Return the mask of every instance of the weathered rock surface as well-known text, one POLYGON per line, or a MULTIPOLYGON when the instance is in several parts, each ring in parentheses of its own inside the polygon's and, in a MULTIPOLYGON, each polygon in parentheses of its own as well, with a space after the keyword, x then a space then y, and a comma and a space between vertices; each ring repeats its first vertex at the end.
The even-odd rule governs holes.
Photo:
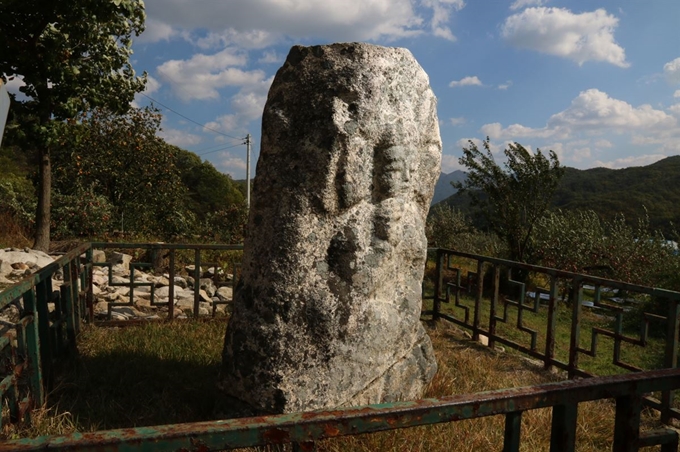
POLYGON ((440 165, 441 148, 435 100, 427 76, 408 50, 353 43, 308 47, 294 46, 271 86, 263 117, 262 142, 250 213, 242 276, 234 297, 234 305, 225 340, 221 386, 229 394, 262 412, 285 412, 418 398, 437 370, 432 345, 419 320, 421 305, 421 285, 426 255, 425 220, 440 165))

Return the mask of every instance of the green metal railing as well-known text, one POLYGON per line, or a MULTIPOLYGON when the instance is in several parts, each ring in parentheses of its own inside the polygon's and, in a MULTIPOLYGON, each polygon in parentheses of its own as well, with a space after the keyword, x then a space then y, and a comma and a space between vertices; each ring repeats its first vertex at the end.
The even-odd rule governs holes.
POLYGON ((0 293, 0 311, 13 304, 19 310, 19 319, 14 325, 4 321, 0 330, 0 352, 3 358, 0 388, 0 397, 9 406, 10 420, 14 422, 27 419, 32 408, 42 406, 45 401, 45 394, 50 385, 54 367, 59 359, 74 352, 76 347, 76 339, 86 312, 87 290, 91 266, 84 254, 91 255, 91 244, 83 244, 37 272, 0 293), (58 291, 53 289, 53 279, 54 275, 61 275, 62 283, 58 291))
MULTIPOLYGON (((581 355, 598 357, 599 337, 605 337, 613 342, 611 364, 619 372, 637 372, 645 370, 622 359, 624 346, 648 350, 650 322, 654 322, 656 329, 662 332, 663 349, 661 363, 655 368, 678 368, 678 344, 680 340, 680 292, 648 287, 495 258, 443 249, 431 249, 430 256, 436 263, 433 294, 423 297, 432 301, 432 310, 423 311, 423 315, 431 315, 434 320, 445 320, 471 331, 473 339, 478 340, 483 336, 487 338, 489 348, 497 343, 505 345, 542 361, 546 369, 557 368, 567 371, 569 378, 595 376, 583 368, 579 361, 581 355), (631 316, 634 312, 608 299, 603 293, 613 294, 620 291, 626 293, 628 298, 638 297, 664 302, 666 316, 642 311, 637 336, 630 336, 624 329, 624 316, 631 316), (556 324, 560 287, 567 289, 570 310, 568 343, 558 347, 568 350, 568 361, 562 361, 556 358, 557 343, 556 324), (584 324, 585 309, 596 309, 599 315, 611 318, 612 328, 592 327, 586 332, 584 324), (524 344, 499 334, 499 326, 509 324, 509 310, 516 310, 514 328, 528 338, 524 344), (520 271, 531 275, 531 280, 544 280, 546 287, 533 287, 533 296, 527 296, 527 284, 512 279, 513 274, 520 271), (541 332, 524 325, 525 315, 540 312, 545 320, 541 332), (583 289, 587 286, 592 290, 591 302, 585 299, 583 289), (503 271, 507 276, 505 285, 500 278, 503 271), (463 299, 467 294, 472 302, 466 304, 463 299), (582 346, 584 336, 590 346, 582 346), (442 312, 445 305, 449 305, 448 312, 442 312), (539 343, 539 332, 544 341, 539 343)), ((662 393, 661 400, 645 397, 645 404, 661 411, 661 420, 667 423, 671 418, 680 419, 680 410, 673 407, 673 392, 669 391, 662 393)))
POLYGON ((637 451, 641 447, 661 445, 661 452, 676 452, 678 445, 678 432, 666 428, 642 433, 639 426, 643 394, 655 391, 667 391, 680 387, 680 369, 668 369, 659 371, 568 381, 529 387, 419 400, 332 410, 194 423, 123 429, 9 441, 0 444, 0 451, 30 451, 61 450, 96 451, 213 451, 271 444, 294 443, 294 450, 314 451, 316 441, 329 438, 405 428, 499 415, 505 415, 505 430, 503 452, 519 451, 521 432, 521 419, 524 412, 541 408, 552 408, 551 452, 574 452, 576 441, 576 418, 579 404, 588 401, 613 398, 616 402, 613 450, 617 452, 637 451))
MULTIPOLYGON (((435 266, 432 290, 425 290, 424 300, 430 300, 433 308, 422 313, 470 330, 476 340, 486 335, 490 348, 498 342, 541 360, 546 368, 553 367, 567 371, 569 378, 593 376, 579 363, 579 355, 597 356, 599 336, 614 342, 612 363, 626 375, 580 379, 535 387, 309 413, 128 429, 0 442, 0 450, 216 450, 267 444, 294 443, 297 450, 313 450, 315 441, 326 438, 496 415, 505 415, 505 451, 519 450, 522 412, 545 407, 553 407, 551 451, 574 450, 576 413, 580 402, 608 398, 617 400, 613 450, 631 450, 650 445, 662 445, 662 451, 677 450, 678 433, 665 429, 640 434, 640 411, 645 404, 659 410, 663 424, 679 418, 680 411, 673 407, 673 393, 680 385, 678 362, 678 338, 680 327, 680 293, 443 249, 429 250, 435 266), (644 312, 639 337, 628 336, 621 323, 627 310, 608 300, 613 290, 666 301, 666 316, 644 312), (622 344, 646 348, 650 321, 664 332, 663 370, 644 371, 622 359, 622 344), (567 361, 556 358, 556 316, 560 287, 568 288, 571 319, 567 361), (613 328, 590 327, 590 348, 581 345, 584 311, 588 309, 596 309, 614 318, 613 328), (512 279, 513 270, 541 275, 546 287, 532 288, 532 292, 521 282, 512 279), (516 327, 527 339, 528 344, 503 336, 511 310, 516 311, 516 327), (524 314, 545 311, 546 322, 541 333, 523 324, 524 314), (660 400, 650 399, 651 392, 661 392, 660 400), (583 294, 586 286, 592 300, 583 294), (507 279, 500 278, 507 271, 507 279)), ((0 311, 13 304, 19 309, 19 320, 0 324, 0 398, 9 407, 10 421, 30 420, 31 408, 43 405, 55 367, 63 357, 73 354, 82 324, 111 325, 122 322, 95 322, 93 310, 92 267, 110 265, 93 261, 93 249, 137 249, 166 254, 170 287, 174 281, 176 253, 193 254, 194 278, 198 283, 204 252, 240 250, 241 245, 139 244, 89 243, 79 246, 42 269, 0 293, 0 311)), ((169 321, 175 317, 171 291, 167 307, 169 321)), ((153 262, 133 262, 131 269, 153 267, 153 262)), ((139 284, 132 276, 126 284, 132 293, 139 284)), ((193 315, 198 318, 198 294, 195 290, 193 315)))

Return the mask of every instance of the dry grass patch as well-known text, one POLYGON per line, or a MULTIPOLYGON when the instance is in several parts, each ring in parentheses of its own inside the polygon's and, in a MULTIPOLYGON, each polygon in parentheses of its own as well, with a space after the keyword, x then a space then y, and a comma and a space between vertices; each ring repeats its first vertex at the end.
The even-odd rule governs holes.
MULTIPOLYGON (((30 437, 127 427, 213 420, 221 407, 215 385, 220 366, 225 320, 208 322, 182 322, 149 324, 142 327, 114 329, 86 328, 80 339, 78 360, 64 364, 55 388, 49 396, 50 406, 34 414, 34 426, 3 426, 2 438, 30 437)), ((435 328, 429 328, 438 359, 439 371, 426 392, 427 398, 533 385, 560 380, 561 376, 541 370, 540 366, 513 354, 496 352, 465 338, 458 330, 443 321, 435 328)), ((366 451, 481 451, 502 449, 504 429, 504 416, 486 418, 320 441, 317 450, 333 452, 366 451)), ((587 451, 611 450, 615 406, 610 400, 580 404, 577 436, 578 450, 587 451)), ((549 450, 551 409, 525 412, 522 418, 522 451, 549 450)), ((649 417, 644 417, 645 428, 655 426, 649 417)))

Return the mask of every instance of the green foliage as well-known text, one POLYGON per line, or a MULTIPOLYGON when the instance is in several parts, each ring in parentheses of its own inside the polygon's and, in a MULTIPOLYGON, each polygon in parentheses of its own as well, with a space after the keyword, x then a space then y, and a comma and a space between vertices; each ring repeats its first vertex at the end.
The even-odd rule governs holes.
POLYGON ((550 150, 547 157, 538 149, 535 155, 531 153, 518 143, 510 144, 504 152, 507 160, 502 167, 497 164, 491 151, 488 137, 483 143, 484 152, 480 151, 473 141, 469 141, 469 146, 463 149, 463 155, 458 162, 467 168, 467 179, 463 182, 453 183, 455 188, 470 195, 473 205, 479 207, 490 227, 507 245, 510 259, 524 262, 531 261, 532 237, 534 225, 546 213, 563 172, 555 153, 550 150))
POLYGON ((58 192, 54 192, 52 210, 52 233, 55 239, 67 239, 75 237, 89 238, 94 237, 104 237, 108 231, 113 212, 113 207, 107 198, 100 194, 96 194, 93 189, 76 191, 72 194, 65 195, 58 192))
POLYGON ((464 215, 460 210, 446 205, 436 205, 431 211, 428 217, 426 227, 426 233, 428 240, 428 246, 444 248, 476 254, 495 256, 504 254, 503 244, 495 234, 480 231, 475 228, 469 218, 464 215))
POLYGON ((34 220, 34 205, 35 199, 30 197, 18 190, 14 185, 9 182, 0 182, 0 214, 7 214, 12 216, 17 220, 25 227, 30 227, 34 220))
MULTIPOLYGON (((680 178, 680 156, 670 156, 649 166, 618 169, 596 168, 584 170, 566 167, 554 196, 552 206, 564 210, 593 210, 604 219, 613 220, 618 214, 623 214, 631 226, 635 226, 634 219, 648 215, 651 229, 662 231, 667 238, 678 240, 673 224, 680 224, 680 211, 676 206, 680 205, 680 186, 677 182, 680 178)), ((451 196, 444 201, 445 204, 456 207, 466 214, 472 213, 469 193, 462 193, 451 196)))
POLYGON ((227 175, 220 173, 209 161, 202 161, 200 157, 191 152, 176 148, 176 160, 183 184, 187 187, 186 204, 200 222, 206 222, 210 223, 209 219, 217 215, 219 211, 228 210, 234 205, 239 205, 244 202, 244 198, 236 183, 227 175))
POLYGON ((192 153, 167 144, 155 135, 160 129, 160 117, 155 111, 147 109, 133 109, 124 115, 116 115, 103 109, 95 109, 77 121, 71 121, 66 124, 59 138, 60 147, 54 153, 53 181, 56 194, 55 199, 55 237, 104 235, 121 230, 128 236, 153 237, 165 240, 175 240, 181 237, 200 237, 205 240, 227 243, 242 242, 245 214, 242 196, 230 177, 219 173, 211 164, 192 153), (79 211, 88 217, 75 221, 73 214, 79 211), (100 221, 98 228, 91 221, 100 221))
POLYGON ((144 30, 145 14, 143 0, 121 0, 107 1, 73 0, 50 2, 35 0, 8 0, 3 2, 0 17, 0 76, 5 80, 20 77, 25 84, 19 89, 26 97, 25 101, 14 98, 13 112, 14 120, 7 130, 9 138, 26 149, 38 150, 39 184, 36 212, 35 248, 45 251, 49 250, 50 234, 51 167, 51 152, 57 147, 64 120, 73 118, 80 113, 94 107, 104 107, 115 112, 127 111, 135 93, 143 90, 146 77, 136 77, 129 61, 133 34, 138 35, 144 30))
POLYGON ((240 204, 234 204, 227 208, 223 208, 215 212, 208 213, 199 231, 201 235, 202 240, 212 243, 228 243, 232 244, 243 243, 248 214, 247 207, 242 203, 240 204))
POLYGON ((135 93, 143 90, 145 78, 136 77, 130 63, 132 35, 139 35, 144 29, 145 12, 142 0, 122 0, 99 2, 76 0, 49 2, 34 0, 9 0, 4 2, 0 19, 0 72, 5 79, 20 75, 25 85, 19 90, 30 99, 23 102, 25 109, 39 118, 38 127, 44 127, 51 117, 58 120, 71 118, 93 106, 105 106, 114 111, 126 111, 135 93))
POLYGON ((679 290, 677 273, 680 258, 659 231, 652 231, 647 217, 640 218, 635 227, 629 225, 621 214, 611 221, 600 217, 593 211, 555 211, 538 221, 535 234, 536 255, 543 265, 574 272, 590 274, 641 285, 662 287, 675 290, 679 290))
POLYGON ((17 147, 5 147, 0 149, 0 167, 2 170, 0 173, 0 214, 12 216, 23 228, 28 229, 32 227, 34 220, 36 201, 35 190, 31 182, 28 177, 28 165, 25 160, 25 156, 17 147))
MULTIPOLYGON (((60 137, 61 147, 54 153, 53 184, 56 192, 75 199, 85 193, 101 196, 111 205, 112 215, 101 215, 116 223, 107 226, 144 235, 155 235, 166 238, 189 233, 194 219, 183 204, 186 188, 182 185, 179 171, 175 164, 176 148, 170 146, 156 136, 160 123, 160 115, 150 109, 133 109, 124 115, 116 115, 106 110, 96 109, 77 122, 71 122, 60 137)), ((76 228, 72 230, 75 235, 87 233, 76 228)), ((71 207, 81 207, 80 203, 71 207)))

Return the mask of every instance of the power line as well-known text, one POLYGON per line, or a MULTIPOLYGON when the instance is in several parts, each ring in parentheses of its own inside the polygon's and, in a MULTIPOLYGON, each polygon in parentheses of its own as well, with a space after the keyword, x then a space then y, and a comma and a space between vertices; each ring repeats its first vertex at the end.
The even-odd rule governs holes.
MULTIPOLYGON (((192 150, 190 151, 198 155, 202 155, 200 153, 205 152, 203 151, 208 151, 215 148, 220 148, 224 146, 229 143, 218 143, 220 144, 213 145, 196 150, 192 150)), ((245 144, 245 139, 238 139, 240 143, 235 143, 234 146, 241 145, 245 144)))
POLYGON ((200 126, 205 129, 213 132, 230 138, 239 140, 243 140, 244 138, 235 137, 224 133, 214 129, 208 127, 195 121, 165 105, 158 101, 143 93, 138 93, 168 110, 189 121, 195 124, 200 126))
POLYGON ((198 156, 202 156, 216 152, 222 151, 238 146, 245 144, 246 143, 240 143, 236 144, 222 148, 212 151, 206 152, 201 154, 197 154, 198 156))

